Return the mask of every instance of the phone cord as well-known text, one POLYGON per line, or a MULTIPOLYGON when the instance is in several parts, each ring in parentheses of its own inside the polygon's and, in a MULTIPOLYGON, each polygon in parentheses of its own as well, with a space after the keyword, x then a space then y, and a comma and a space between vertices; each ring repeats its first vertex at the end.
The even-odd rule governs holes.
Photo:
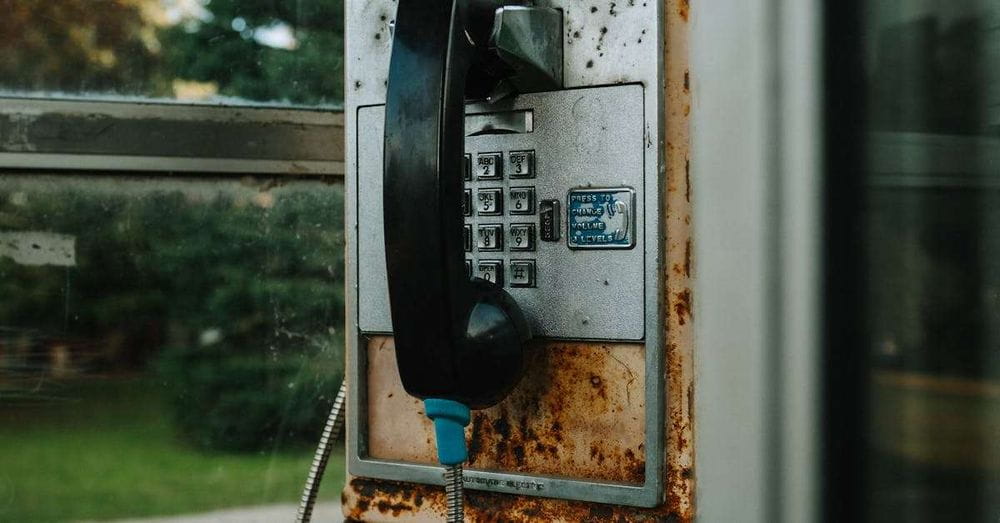
POLYGON ((446 519, 447 523, 464 523, 464 517, 463 474, 463 467, 460 462, 459 464, 447 466, 444 473, 447 511, 447 515, 446 519))
POLYGON ((319 489, 320 484, 332 450, 331 442, 338 437, 343 425, 344 415, 344 406, 347 390, 346 378, 342 383, 328 417, 313 459, 301 499, 296 520, 297 523, 308 523, 311 519, 319 489))

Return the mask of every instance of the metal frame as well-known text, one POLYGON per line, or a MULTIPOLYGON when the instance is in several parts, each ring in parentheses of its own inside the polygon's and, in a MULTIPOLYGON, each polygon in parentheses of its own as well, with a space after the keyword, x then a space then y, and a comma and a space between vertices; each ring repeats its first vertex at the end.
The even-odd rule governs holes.
MULTIPOLYGON (((645 481, 641 486, 600 481, 471 470, 465 472, 467 488, 488 491, 647 507, 657 506, 663 502, 665 455, 665 406, 667 402, 664 380, 665 336, 664 263, 662 210, 665 156, 662 133, 664 128, 663 72, 664 6, 659 2, 649 2, 632 10, 592 10, 590 5, 566 0, 552 0, 544 4, 563 10, 564 28, 586 28, 599 34, 600 60, 590 53, 568 53, 564 58, 565 88, 590 87, 636 82, 644 84, 645 139, 644 162, 647 180, 658 180, 658 185, 645 187, 643 208, 661 210, 646 213, 647 250, 644 270, 648 291, 645 295, 646 430, 645 439, 646 456, 645 481), (606 32, 617 36, 622 41, 645 41, 654 48, 646 53, 635 53, 633 48, 616 45, 601 46, 606 32), (532 490, 517 489, 516 485, 536 485, 532 490)), ((441 467, 374 459, 367 455, 366 410, 367 343, 365 335, 359 329, 357 312, 358 260, 351 246, 356 246, 358 207, 356 184, 348 174, 345 210, 348 236, 347 271, 347 339, 349 394, 347 433, 348 473, 363 477, 442 485, 441 467)), ((345 41, 348 91, 345 110, 348 121, 346 156, 348 173, 356 173, 358 138, 355 132, 358 107, 384 103, 390 44, 389 29, 395 9, 391 0, 361 1, 346 2, 346 34, 357 35, 345 41), (378 38, 363 36, 377 34, 378 38)), ((576 41, 579 48, 586 40, 576 41)))
POLYGON ((820 88, 823 62, 820 2, 813 0, 752 0, 745 2, 704 3, 692 10, 693 144, 693 170, 697 272, 696 356, 698 515, 704 521, 803 522, 819 519, 820 490, 821 332, 822 218, 822 121, 820 88))
POLYGON ((229 106, 192 105, 135 101, 95 101, 18 98, 0 98, 0 168, 182 172, 252 174, 343 175, 343 114, 332 110, 229 106))

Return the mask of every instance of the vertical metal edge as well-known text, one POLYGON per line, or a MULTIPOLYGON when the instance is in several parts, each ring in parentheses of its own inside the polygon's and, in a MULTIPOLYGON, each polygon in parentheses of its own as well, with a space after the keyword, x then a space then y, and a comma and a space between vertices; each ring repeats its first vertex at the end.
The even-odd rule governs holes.
POLYGON ((778 14, 779 40, 776 55, 780 61, 781 97, 778 102, 780 156, 778 162, 781 181, 780 224, 776 229, 780 239, 780 292, 775 309, 780 318, 777 366, 773 371, 780 377, 776 406, 780 420, 778 485, 780 497, 775 499, 776 509, 772 511, 780 521, 793 522, 817 521, 819 515, 820 447, 819 417, 821 352, 819 331, 821 308, 820 290, 822 221, 821 184, 822 117, 819 90, 822 61, 822 35, 819 24, 820 3, 816 0, 781 0, 778 14))
POLYGON ((667 446, 664 435, 666 430, 666 406, 668 402, 665 392, 664 368, 667 349, 662 339, 666 318, 662 309, 663 297, 666 292, 666 281, 664 277, 662 252, 665 246, 661 232, 661 214, 666 212, 660 205, 660 192, 666 184, 666 166, 661 133, 665 130, 663 108, 664 88, 663 58, 665 42, 665 18, 662 7, 658 5, 656 29, 656 70, 652 76, 653 85, 644 85, 644 147, 643 206, 645 217, 643 224, 645 279, 644 286, 647 290, 645 297, 645 379, 646 395, 645 448, 661 450, 646 453, 645 487, 644 492, 648 504, 655 506, 663 503, 667 446), (647 292, 655 281, 654 292, 647 292))
POLYGON ((698 518, 708 521, 770 522, 766 501, 775 485, 769 481, 766 454, 769 442, 771 421, 768 403, 767 340, 764 325, 768 322, 766 295, 770 273, 766 256, 768 147, 772 137, 766 105, 770 97, 770 0, 753 0, 741 3, 701 3, 692 15, 692 75, 695 81, 692 147, 697 271, 696 333, 698 345, 695 385, 698 399, 696 425, 698 444, 696 457, 698 518))
POLYGON ((691 122, 692 109, 691 86, 690 21, 692 10, 689 0, 664 0, 659 24, 661 52, 658 56, 659 82, 657 113, 658 145, 657 167, 660 184, 657 203, 661 225, 657 232, 659 241, 659 274, 662 284, 658 298, 659 335, 663 337, 652 347, 662 351, 661 367, 657 379, 661 380, 665 405, 660 437, 664 444, 664 511, 677 517, 681 522, 695 519, 696 476, 695 471, 696 434, 695 427, 695 357, 697 353, 692 305, 697 297, 693 284, 694 269, 692 244, 696 244, 692 221, 692 203, 689 172, 692 145, 691 122))
POLYGON ((782 522, 815 521, 819 514, 819 360, 821 237, 821 118, 818 89, 822 59, 817 1, 755 0, 741 6, 706 4, 694 15, 692 61, 698 82, 694 123, 694 167, 699 303, 697 376, 699 449, 697 453, 699 516, 711 521, 782 522))
MULTIPOLYGON (((346 233, 345 266, 345 301, 346 369, 345 376, 349 376, 348 387, 348 409, 346 417, 346 451, 345 485, 349 485, 351 476, 360 474, 363 438, 361 425, 367 416, 363 391, 365 387, 364 364, 362 366, 361 341, 357 310, 358 304, 358 226, 357 222, 358 174, 358 125, 358 108, 357 99, 349 89, 349 80, 355 65, 350 45, 355 14, 349 2, 344 2, 344 32, 345 138, 345 223, 346 233)), ((341 506, 347 518, 347 506, 341 506)))

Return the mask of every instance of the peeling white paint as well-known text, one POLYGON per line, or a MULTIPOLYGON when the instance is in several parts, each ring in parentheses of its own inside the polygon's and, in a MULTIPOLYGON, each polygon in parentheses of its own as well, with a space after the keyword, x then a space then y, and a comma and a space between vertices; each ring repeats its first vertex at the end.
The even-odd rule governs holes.
POLYGON ((0 232, 0 257, 6 257, 21 265, 34 266, 52 265, 69 267, 76 265, 75 246, 76 240, 75 236, 45 232, 0 232))

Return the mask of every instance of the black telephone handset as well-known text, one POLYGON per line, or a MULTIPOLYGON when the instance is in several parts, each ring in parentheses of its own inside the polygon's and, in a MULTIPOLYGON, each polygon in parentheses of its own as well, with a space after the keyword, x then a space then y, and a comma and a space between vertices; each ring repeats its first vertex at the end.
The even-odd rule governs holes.
MULTIPOLYGON (((481 63, 479 55, 489 37, 493 11, 501 4, 494 1, 472 0, 399 0, 396 18, 386 97, 384 151, 384 228, 390 304, 399 373, 405 390, 417 398, 451 400, 472 408, 484 408, 499 402, 519 380, 524 368, 524 345, 531 337, 525 318, 511 296, 496 284, 477 278, 470 280, 465 270, 462 205, 464 162, 464 117, 467 79, 474 64, 481 63)), ((482 71, 475 71, 476 79, 484 77, 482 71)))

